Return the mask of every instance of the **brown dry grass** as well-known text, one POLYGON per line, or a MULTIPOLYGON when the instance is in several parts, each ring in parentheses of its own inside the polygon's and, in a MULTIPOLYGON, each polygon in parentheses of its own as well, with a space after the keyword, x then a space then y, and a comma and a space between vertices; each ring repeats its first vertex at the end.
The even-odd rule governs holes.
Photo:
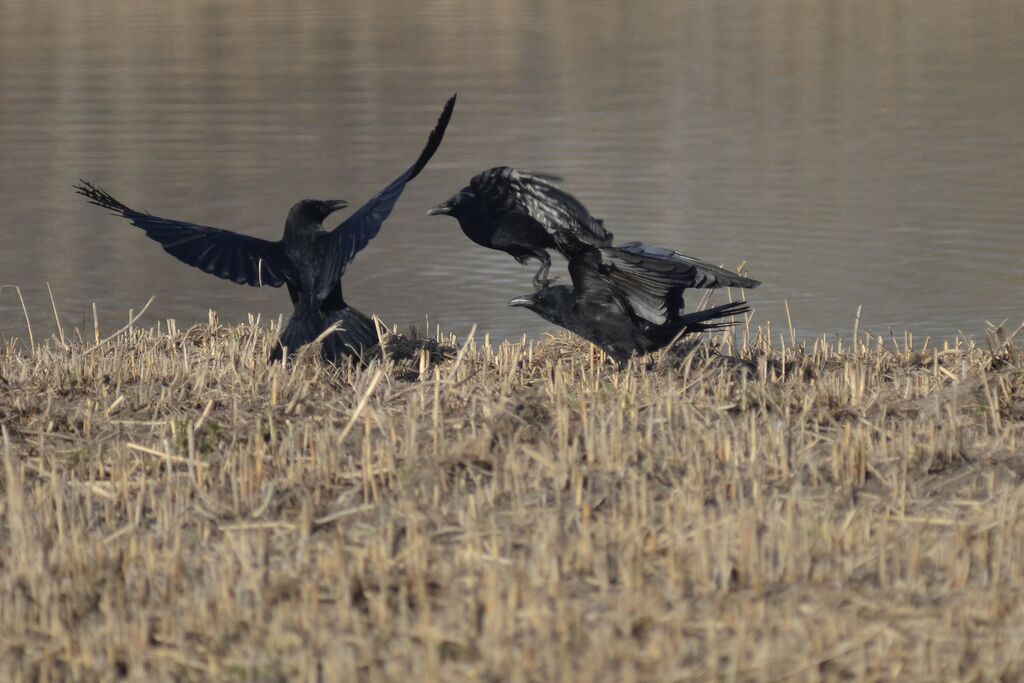
POLYGON ((851 349, 821 341, 804 348, 751 334, 746 344, 720 335, 708 341, 750 362, 724 361, 705 344, 680 357, 662 358, 619 372, 583 344, 561 337, 530 346, 392 342, 388 359, 364 369, 330 369, 309 353, 287 367, 266 365, 269 332, 256 324, 224 327, 213 322, 185 330, 131 330, 103 345, 52 339, 30 351, 9 342, 0 351, 0 408, 3 499, 0 529, 0 678, 7 680, 571 680, 1016 680, 1024 676, 1024 459, 1024 355, 1011 337, 925 348, 887 339, 851 349))

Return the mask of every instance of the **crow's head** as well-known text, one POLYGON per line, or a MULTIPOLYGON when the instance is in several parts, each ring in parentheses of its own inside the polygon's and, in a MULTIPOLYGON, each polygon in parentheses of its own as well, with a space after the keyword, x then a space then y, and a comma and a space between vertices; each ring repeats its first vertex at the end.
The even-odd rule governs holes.
POLYGON ((509 301, 510 306, 527 308, 549 321, 558 325, 565 326, 569 320, 574 304, 574 298, 572 288, 565 286, 543 286, 531 294, 518 296, 509 301))
POLYGON ((475 202, 476 196, 469 188, 465 188, 454 195, 444 202, 428 210, 427 215, 449 215, 456 218, 467 213, 475 202))
POLYGON ((332 213, 348 206, 348 202, 344 200, 324 200, 306 199, 295 204, 289 212, 288 221, 293 224, 313 224, 318 225, 332 213))

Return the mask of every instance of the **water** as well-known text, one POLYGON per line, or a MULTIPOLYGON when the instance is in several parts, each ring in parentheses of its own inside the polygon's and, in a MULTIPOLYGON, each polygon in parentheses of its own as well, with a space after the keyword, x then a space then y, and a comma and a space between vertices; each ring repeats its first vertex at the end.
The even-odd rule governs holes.
MULTIPOLYGON (((750 294, 759 319, 784 324, 787 300, 799 334, 848 333, 858 306, 863 306, 861 328, 945 337, 982 332, 985 321, 1024 320, 1024 3, 991 1, 863 2, 480 3, 467 1, 340 3, 333 0, 275 3, 0 0, 0 283, 22 286, 37 337, 54 329, 46 285, 50 283, 65 326, 91 327, 93 301, 108 332, 155 294, 147 319, 205 320, 211 306, 227 322, 288 312, 286 292, 239 287, 180 264, 129 224, 81 201, 70 187, 81 176, 156 214, 278 238, 289 206, 301 197, 342 198, 358 205, 412 163, 450 92, 461 95, 440 153, 406 192, 379 236, 357 258, 344 280, 349 302, 403 327, 429 320, 465 333, 472 325, 499 338, 549 331, 542 319, 505 302, 529 290, 533 269, 471 244, 448 217, 428 218, 423 213, 485 167, 503 163, 556 174, 622 239, 644 239, 733 267, 743 260, 764 285, 750 294)), ((0 335, 24 336, 25 326, 14 290, 0 290, 0 335)))

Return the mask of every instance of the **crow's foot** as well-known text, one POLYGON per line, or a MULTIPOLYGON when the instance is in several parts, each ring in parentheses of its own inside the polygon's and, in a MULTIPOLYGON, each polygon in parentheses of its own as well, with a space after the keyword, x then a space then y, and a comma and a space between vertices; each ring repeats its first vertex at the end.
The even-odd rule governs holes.
POLYGON ((550 286, 558 281, 559 277, 551 278, 542 277, 544 278, 539 277, 534 279, 533 283, 536 290, 540 290, 550 286))

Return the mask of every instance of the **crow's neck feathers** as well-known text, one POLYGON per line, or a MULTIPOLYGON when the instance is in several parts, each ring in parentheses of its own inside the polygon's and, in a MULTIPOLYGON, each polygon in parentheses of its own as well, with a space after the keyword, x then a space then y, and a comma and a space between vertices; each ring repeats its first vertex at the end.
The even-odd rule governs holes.
POLYGON ((310 241, 325 232, 321 221, 302 216, 289 216, 285 226, 283 240, 286 245, 302 243, 310 241))

